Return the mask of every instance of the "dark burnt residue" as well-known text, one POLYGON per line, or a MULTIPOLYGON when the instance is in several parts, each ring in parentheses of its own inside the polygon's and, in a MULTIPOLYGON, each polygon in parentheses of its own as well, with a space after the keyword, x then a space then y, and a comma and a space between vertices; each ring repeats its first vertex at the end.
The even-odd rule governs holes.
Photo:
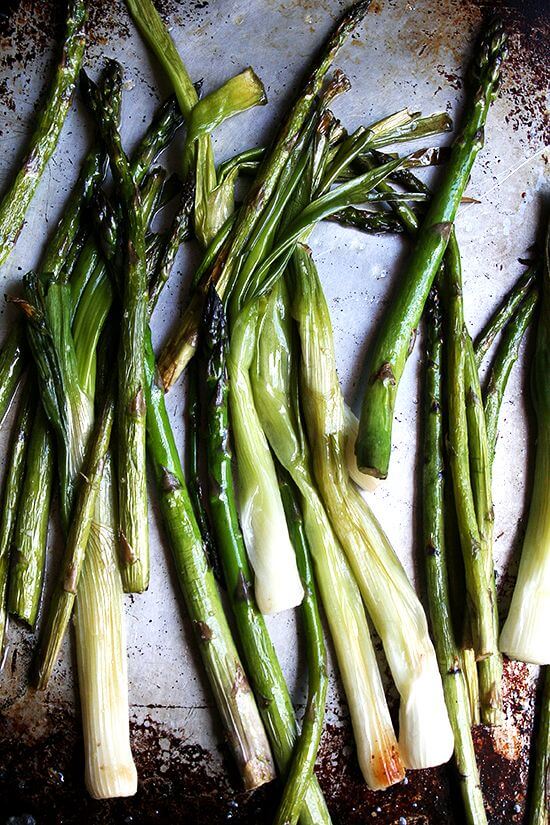
POLYGON ((502 89, 511 102, 511 108, 506 116, 506 120, 514 130, 525 134, 528 143, 537 148, 550 142, 550 125, 546 97, 550 82, 550 8, 546 0, 501 0, 497 3, 486 1, 487 14, 496 11, 501 14, 509 34, 509 53, 504 70, 502 89))
POLYGON ((2 823, 12 817, 21 817, 21 822, 40 825, 105 825, 113 823, 128 825, 184 822, 188 825, 220 824, 251 825, 269 820, 274 812, 280 790, 274 782, 252 794, 243 792, 228 755, 220 769, 212 768, 212 753, 186 740, 185 731, 171 731, 159 726, 149 717, 132 726, 132 746, 139 777, 138 794, 130 799, 100 801, 89 798, 83 783, 83 748, 78 721, 67 707, 47 707, 34 731, 27 712, 9 713, 0 720, 0 810, 2 823))

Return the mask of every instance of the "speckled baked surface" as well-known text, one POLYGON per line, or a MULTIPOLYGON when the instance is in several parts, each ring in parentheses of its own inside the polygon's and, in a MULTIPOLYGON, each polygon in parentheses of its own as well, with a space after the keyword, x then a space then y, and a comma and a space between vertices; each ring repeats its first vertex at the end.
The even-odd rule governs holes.
MULTIPOLYGON (((0 682, 0 821, 26 816, 38 823, 242 823, 267 824, 280 790, 276 783, 249 796, 244 795, 216 727, 215 712, 197 660, 153 504, 151 520, 153 569, 150 589, 143 597, 127 597, 127 612, 132 741, 141 783, 135 799, 97 803, 84 790, 77 702, 69 644, 47 694, 39 696, 27 690, 27 674, 34 638, 21 628, 10 627, 10 644, 0 682)), ((548 87, 549 25, 543 0, 518 3, 499 6, 509 25, 512 52, 504 70, 501 92, 489 115, 485 147, 476 164, 467 193, 481 202, 463 207, 456 224, 464 262, 466 315, 475 333, 519 272, 534 238, 539 210, 537 196, 547 175, 549 131, 544 94, 548 87)), ((204 78, 206 92, 246 65, 252 65, 267 85, 269 105, 228 122, 215 137, 217 160, 266 140, 313 54, 345 4, 330 0, 162 0, 159 4, 194 79, 204 78)), ((471 0, 375 0, 365 23, 343 50, 337 62, 350 77, 354 89, 338 102, 337 113, 351 128, 408 105, 427 113, 441 108, 457 114, 461 104, 463 71, 485 5, 471 0)), ((327 721, 317 770, 336 825, 371 822, 398 825, 439 825, 462 822, 452 767, 408 773, 406 782, 380 794, 367 791, 356 764, 348 714, 333 667, 327 721)), ((400 238, 367 237, 331 224, 318 228, 310 240, 331 305, 341 377, 348 399, 354 399, 363 354, 399 274, 406 247, 400 238)), ((55 0, 9 0, 0 5, 0 192, 22 148, 49 73, 64 4, 55 0)), ((474 732, 491 825, 523 822, 528 774, 528 753, 534 713, 536 668, 508 662, 505 671, 506 726, 495 735, 480 727, 474 732)), ((529 487, 529 404, 523 368, 516 370, 505 400, 494 472, 496 558, 501 612, 505 612, 523 533, 529 487)), ((369 499, 401 558, 421 591, 422 575, 416 575, 416 508, 418 368, 422 348, 418 345, 404 375, 398 401, 394 452, 389 480, 369 499)), ((91 0, 87 67, 97 73, 103 55, 118 57, 126 69, 125 142, 135 143, 159 98, 167 93, 120 0, 91 0)), ((19 276, 35 263, 43 239, 55 223, 86 146, 91 125, 77 102, 66 124, 57 153, 46 171, 16 251, 0 274, 3 293, 15 290, 19 276)), ((294 617, 286 613, 269 622, 299 714, 304 701, 304 658, 294 617)), ((153 327, 159 343, 178 318, 192 261, 184 251, 159 307, 153 327)), ((170 393, 169 404, 178 439, 182 438, 183 394, 179 385, 170 393)), ((54 568, 61 546, 54 529, 49 536, 49 567, 54 568)), ((0 306, 2 330, 11 322, 12 309, 0 306)), ((177 146, 163 162, 177 164, 177 146)), ((0 433, 2 456, 7 425, 0 433)))

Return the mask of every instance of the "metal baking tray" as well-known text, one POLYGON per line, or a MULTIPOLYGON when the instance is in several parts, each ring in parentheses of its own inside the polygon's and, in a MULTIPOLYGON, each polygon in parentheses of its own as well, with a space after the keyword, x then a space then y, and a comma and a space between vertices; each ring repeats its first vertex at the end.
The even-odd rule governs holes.
MULTIPOLYGON (((67 645, 48 692, 40 696, 28 688, 27 674, 35 637, 22 627, 10 626, 9 649, 0 681, 0 821, 15 823, 185 823, 191 825, 269 822, 281 790, 277 782, 250 795, 244 794, 223 743, 175 581, 151 490, 152 574, 150 589, 143 597, 126 597, 132 742, 140 779, 137 797, 98 803, 87 796, 83 782, 83 758, 71 647, 67 645)), ((518 259, 526 256, 535 236, 540 194, 547 174, 549 126, 544 102, 548 83, 548 22, 544 0, 517 0, 517 4, 496 6, 509 25, 511 45, 500 94, 489 115, 486 144, 474 168, 468 194, 481 202, 461 208, 456 227, 463 254, 466 314, 475 333, 522 269, 518 259)), ((345 4, 330 0, 158 0, 193 78, 209 90, 249 64, 265 81, 270 104, 226 123, 214 140, 217 160, 267 140, 293 95, 299 78, 345 4)), ((374 0, 366 22, 343 49, 337 63, 349 76, 354 89, 338 101, 336 112, 350 129, 406 106, 426 112, 445 109, 455 116, 463 101, 462 77, 485 6, 472 0, 374 0)), ((332 667, 327 719, 317 770, 336 824, 439 825, 462 822, 460 802, 452 766, 408 773, 405 782, 382 793, 367 790, 356 763, 347 709, 335 671, 332 667)), ((370 237, 330 224, 316 229, 311 241, 332 310, 340 375, 348 400, 354 400, 364 353, 399 275, 407 246, 398 238, 370 237)), ((0 5, 0 192, 22 150, 49 73, 64 6, 60 0, 4 0, 0 5)), ((525 522, 533 433, 524 371, 528 350, 513 373, 503 408, 494 474, 496 556, 501 611, 506 611, 525 522)), ((506 725, 493 734, 481 726, 474 731, 491 825, 524 821, 529 748, 534 716, 536 668, 508 662, 505 669, 506 725)), ((419 344, 406 369, 399 393, 390 478, 369 499, 410 575, 422 591, 422 576, 417 574, 417 495, 419 367, 422 348, 419 344)), ((105 56, 116 57, 126 68, 124 140, 132 148, 157 103, 168 91, 120 0, 90 0, 89 43, 85 63, 94 74, 105 56)), ((3 293, 15 292, 21 274, 33 266, 75 177, 92 128, 77 100, 32 205, 18 246, 1 273, 3 293)), ((268 620, 299 715, 303 707, 306 675, 302 645, 292 613, 268 620)), ((160 344, 178 318, 194 258, 183 251, 155 317, 154 336, 160 344)), ((182 441, 183 390, 179 384, 168 397, 177 437, 182 441)), ((54 528, 49 535, 49 570, 54 568, 62 546, 54 528)), ((1 306, 1 333, 11 323, 14 310, 1 306)), ((9 419, 0 433, 3 460, 9 419)), ((164 161, 173 167, 178 161, 177 147, 164 161)))

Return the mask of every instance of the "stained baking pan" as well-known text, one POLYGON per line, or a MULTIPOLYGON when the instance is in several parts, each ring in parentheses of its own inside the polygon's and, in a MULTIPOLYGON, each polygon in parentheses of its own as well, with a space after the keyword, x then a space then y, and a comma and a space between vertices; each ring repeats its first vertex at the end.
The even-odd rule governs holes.
MULTIPOLYGON (((255 823, 268 823, 281 789, 276 782, 248 796, 243 793, 218 729, 215 711, 201 670, 153 504, 151 585, 144 597, 126 597, 132 742, 140 779, 136 798, 101 802, 88 798, 83 783, 83 757, 71 649, 68 643, 48 691, 41 696, 29 689, 27 677, 34 636, 13 624, 0 684, 0 820, 15 823, 255 823)), ((473 332, 477 331, 521 270, 535 235, 540 193, 547 173, 549 128, 545 96, 548 87, 549 43, 545 1, 517 0, 517 4, 496 6, 507 22, 511 46, 500 93, 489 115, 485 144, 466 193, 480 202, 462 206, 456 226, 463 255, 466 313, 473 332)), ((193 78, 209 90, 249 64, 265 81, 270 104, 224 124, 214 141, 217 160, 266 140, 295 90, 297 81, 344 5, 337 0, 164 0, 158 3, 193 78)), ((415 110, 459 112, 462 100, 464 69, 485 5, 473 0, 375 0, 365 22, 337 59, 354 86, 337 104, 337 114, 350 129, 407 106, 415 110)), ((363 784, 356 761, 347 708, 332 666, 327 719, 317 771, 335 823, 458 824, 463 820, 452 767, 407 773, 407 780, 385 792, 370 792, 363 784)), ((329 224, 315 230, 311 243, 331 305, 340 374, 347 397, 353 402, 365 350, 400 273, 405 246, 398 238, 369 237, 329 224)), ((64 4, 55 0, 4 0, 0 7, 0 191, 21 152, 49 74, 64 4)), ((535 700, 536 668, 517 663, 505 663, 505 725, 494 732, 477 726, 475 737, 490 822, 495 825, 524 822, 535 700)), ((524 368, 514 371, 504 404, 494 474, 496 560, 501 612, 506 611, 525 523, 532 438, 524 368)), ((406 368, 398 401, 391 478, 371 496, 371 504, 421 593, 423 577, 416 575, 419 375, 420 346, 406 368)), ((93 75, 105 56, 116 57, 125 67, 124 141, 131 148, 166 88, 120 0, 90 0, 89 44, 85 63, 93 75)), ((2 292, 14 292, 22 272, 32 267, 76 174, 92 128, 77 101, 31 207, 19 245, 2 272, 2 292)), ((268 620, 299 715, 304 703, 305 657, 293 615, 285 614, 268 620)), ((158 344, 177 321, 193 260, 183 251, 156 315, 154 334, 158 344)), ((177 436, 182 439, 183 390, 178 385, 168 400, 177 436)), ((50 530, 48 569, 54 568, 60 551, 59 535, 50 530)), ((12 309, 1 306, 2 333, 12 319, 12 309)), ((177 148, 165 161, 177 164, 177 148)), ((3 457, 7 426, 1 432, 3 457)))

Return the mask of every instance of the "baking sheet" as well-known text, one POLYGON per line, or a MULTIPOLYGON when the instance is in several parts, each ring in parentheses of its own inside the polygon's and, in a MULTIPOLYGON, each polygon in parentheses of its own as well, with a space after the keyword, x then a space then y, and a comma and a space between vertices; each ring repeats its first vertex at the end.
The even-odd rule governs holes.
MULTIPOLYGON (((89 799, 83 786, 82 753, 71 647, 67 645, 48 692, 40 696, 27 689, 27 675, 34 636, 13 624, 9 631, 10 644, 0 684, 0 819, 28 815, 37 822, 206 823, 267 823, 280 792, 277 782, 251 795, 243 794, 216 724, 216 717, 177 590, 151 489, 152 579, 146 595, 126 598, 132 740, 141 783, 135 799, 98 802, 89 799)), ((482 202, 462 207, 456 225, 463 256, 466 316, 475 333, 519 273, 535 234, 547 166, 548 19, 543 20, 544 2, 519 3, 501 7, 511 31, 511 56, 504 69, 501 93, 490 112, 485 147, 475 165, 468 193, 482 202)), ((206 93, 249 64, 265 81, 270 105, 241 115, 219 129, 214 140, 217 161, 268 139, 293 94, 299 77, 345 5, 337 0, 192 0, 163 0, 159 5, 194 80, 204 77, 206 93)), ((484 8, 473 0, 375 1, 365 23, 344 48, 336 64, 348 74, 354 89, 336 102, 335 112, 350 129, 406 106, 427 112, 446 109, 455 116, 463 100, 462 76, 484 8)), ((355 399, 363 355, 398 278, 406 248, 402 239, 369 237, 331 224, 316 229, 311 242, 332 310, 340 375, 348 400, 355 399)), ((336 823, 459 823, 463 819, 451 768, 409 772, 404 783, 380 794, 367 791, 356 765, 346 706, 332 667, 326 728, 317 771, 336 823)), ((55 36, 59 39, 63 2, 14 0, 0 6, 0 192, 18 159, 51 68, 55 36)), ((491 824, 520 823, 524 817, 536 669, 522 664, 505 665, 506 726, 494 736, 480 726, 475 733, 491 824)), ((529 406, 524 370, 514 370, 503 406, 494 477, 496 555, 501 611, 506 611, 525 522, 528 487, 529 406)), ((409 573, 423 586, 415 568, 418 499, 414 490, 418 459, 419 360, 422 347, 418 344, 400 385, 390 478, 369 499, 409 573)), ((125 67, 124 141, 129 149, 135 144, 157 103, 168 91, 119 0, 92 1, 86 67, 96 74, 105 56, 118 58, 125 67)), ((77 101, 64 129, 60 144, 44 175, 16 250, 0 274, 3 293, 15 292, 22 273, 36 264, 41 246, 57 220, 91 133, 90 122, 77 101)), ((293 614, 268 619, 298 713, 303 708, 305 681, 304 655, 293 614)), ((183 251, 154 318, 154 337, 159 344, 177 321, 193 259, 183 251)), ((177 439, 182 442, 183 393, 179 384, 168 397, 177 439)), ((49 536, 49 570, 54 569, 62 545, 54 528, 49 536)), ((2 335, 13 319, 13 309, 0 307, 2 335)), ((2 459, 10 419, 0 431, 2 459)), ((162 161, 175 168, 176 148, 162 161)))

